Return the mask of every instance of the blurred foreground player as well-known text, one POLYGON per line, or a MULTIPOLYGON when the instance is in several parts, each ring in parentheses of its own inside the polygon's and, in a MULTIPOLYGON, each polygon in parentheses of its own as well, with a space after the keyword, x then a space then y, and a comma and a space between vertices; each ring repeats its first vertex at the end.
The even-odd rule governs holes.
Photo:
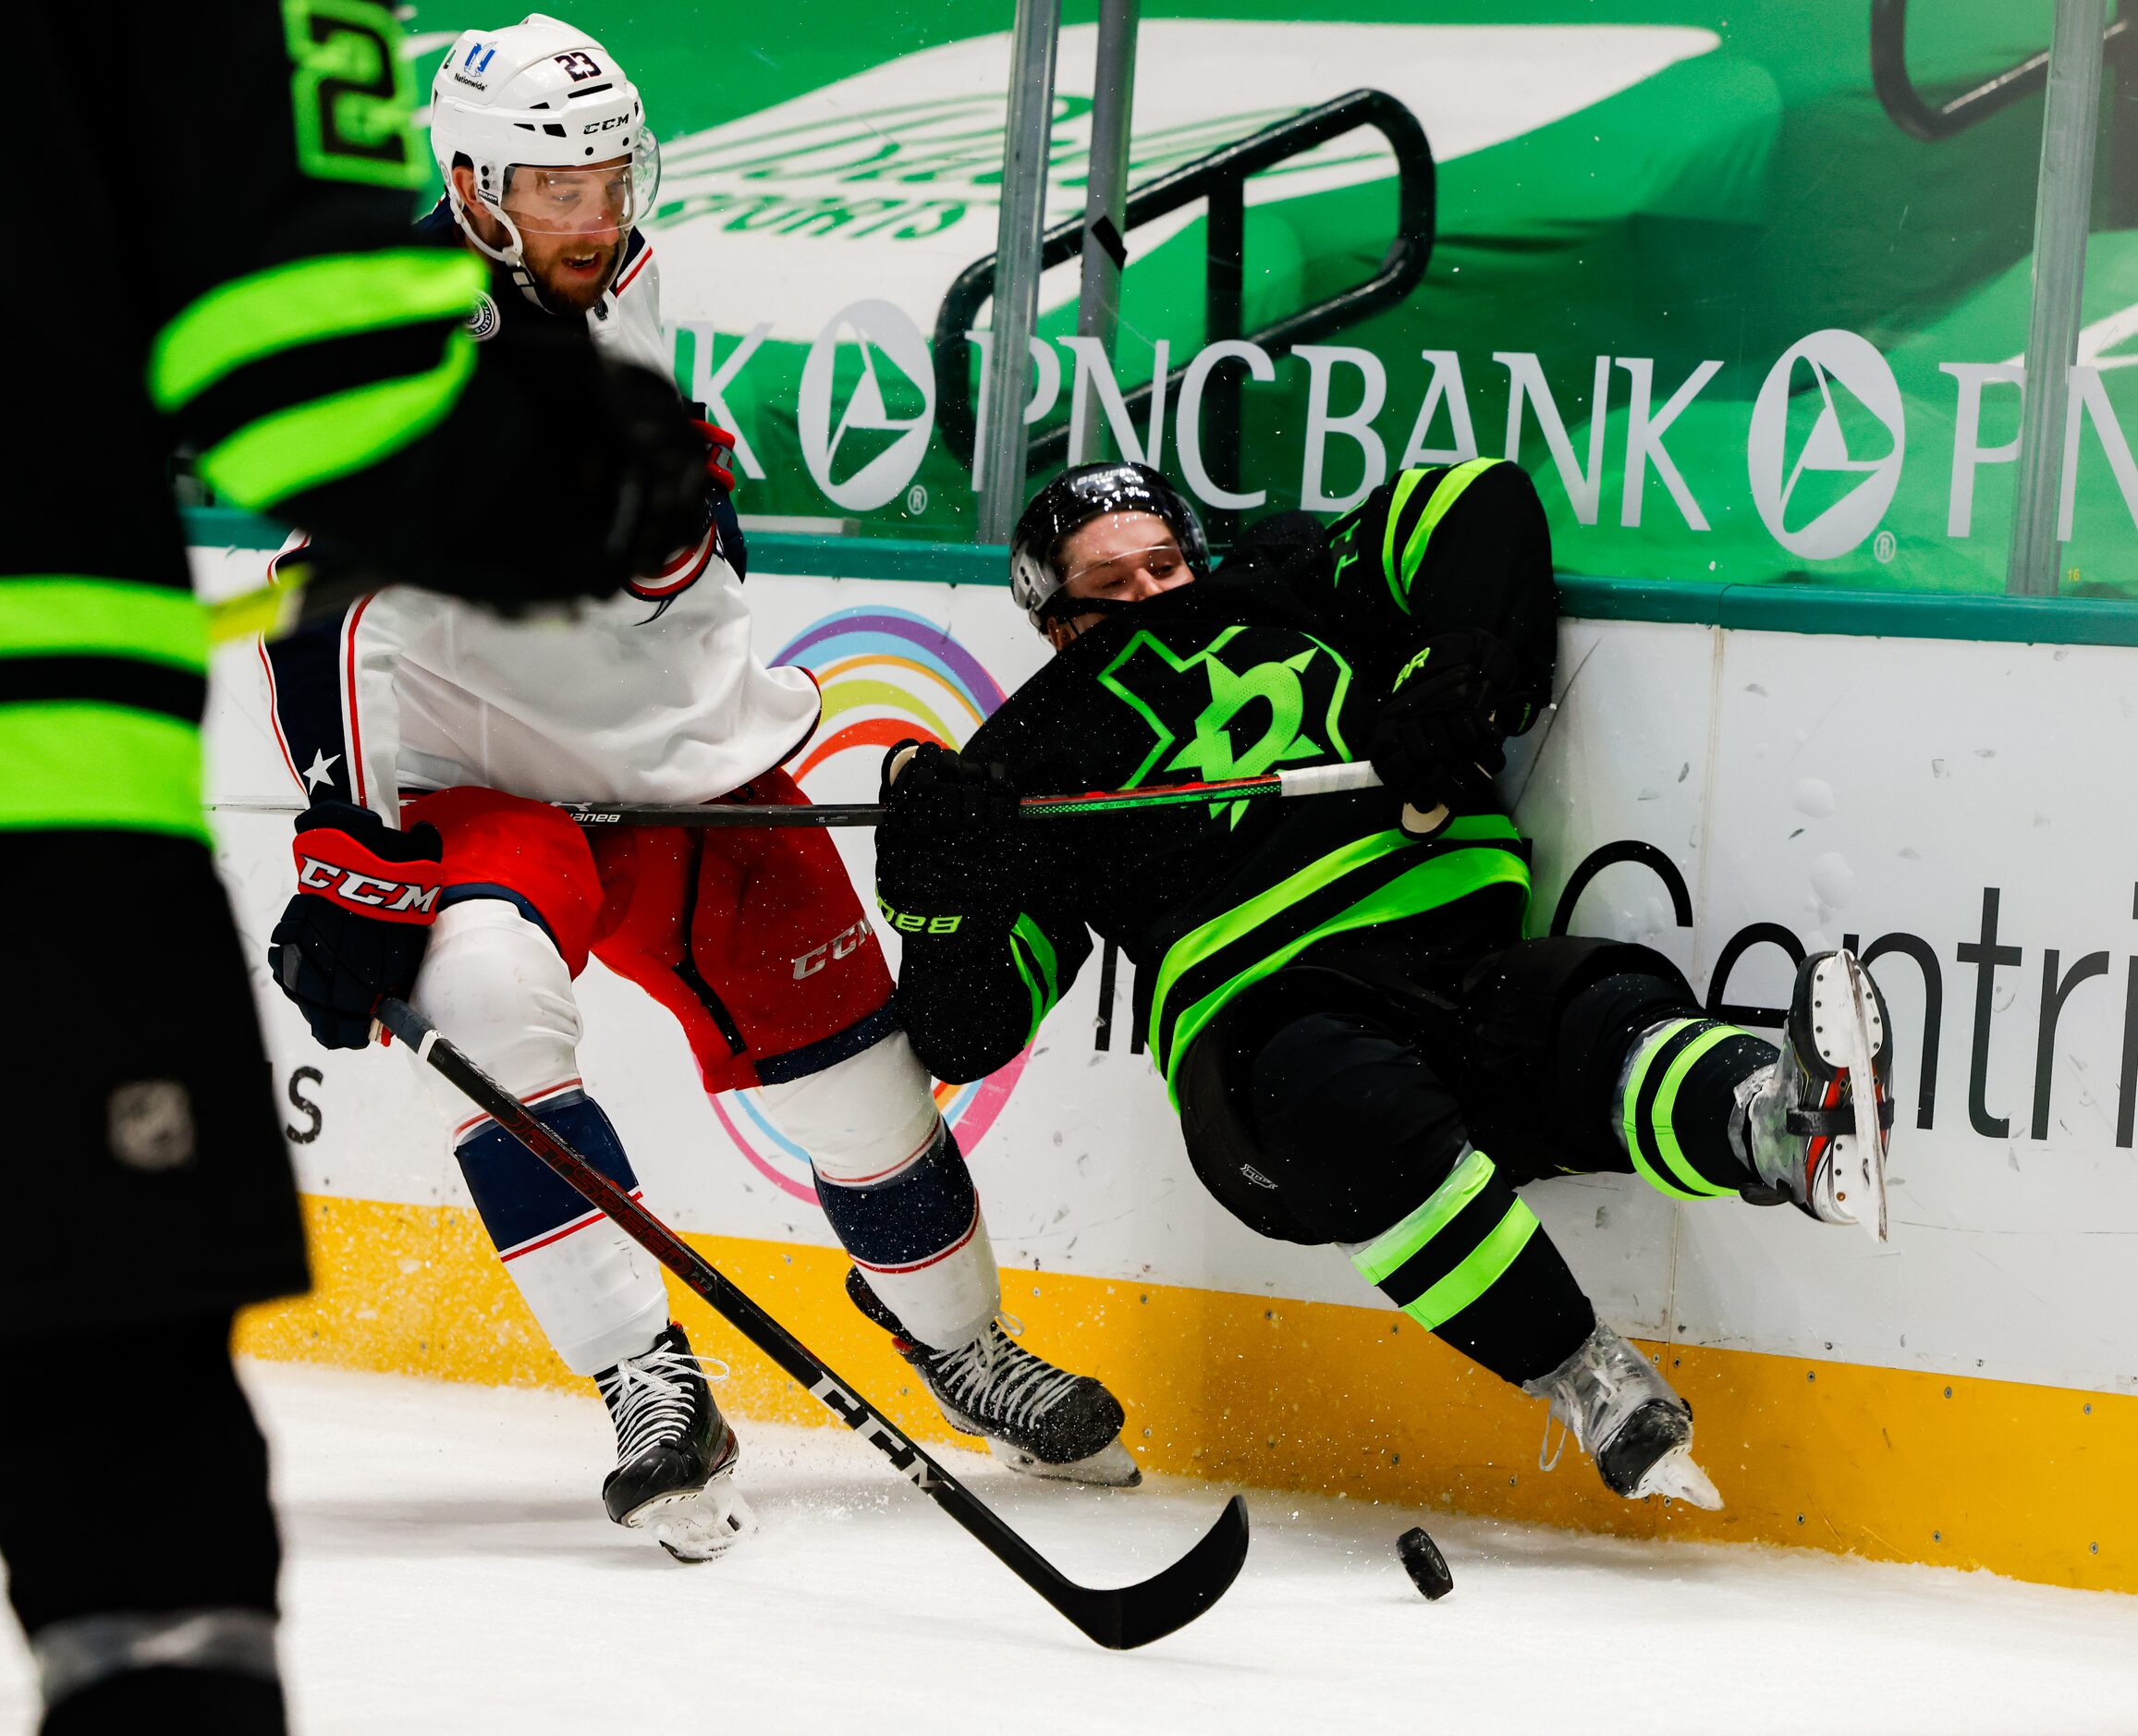
POLYGON ((1229 1212, 1264 1236, 1344 1247, 1362 1275, 1442 1339, 1552 1407, 1617 1494, 1720 1503, 1691 1453, 1691 1410, 1649 1362, 1601 1322, 1516 1186, 1551 1174, 1632 1170, 1672 1199, 1790 1200, 1819 1221, 1884 1229, 1883 1158, 1889 1063, 1877 993, 1848 953, 1817 953, 1800 969, 1783 1049, 1704 1015, 1680 972, 1650 948, 1574 936, 1522 941, 1528 849, 1499 808, 1490 775, 1550 698, 1557 609, 1546 521, 1527 476, 1513 463, 1484 459, 1404 472, 1326 531, 1301 513, 1264 521, 1215 576, 1194 512, 1158 473, 1135 464, 1079 466, 1036 495, 1012 542, 1013 592, 1058 654, 983 724, 959 756, 927 746, 887 761, 889 819, 877 834, 880 900, 904 940, 900 1003, 922 1059, 947 1081, 983 1076, 1028 1043, 1101 934, 1135 961, 1137 1006, 1200 1178, 1229 1212), (1017 823, 1015 796, 1245 776, 1367 756, 1388 789, 1289 801, 1167 806, 1100 818, 1017 823), (1453 817, 1431 837, 1398 825, 1399 801, 1453 817), (1875 1093, 1874 1154, 1858 1144, 1855 1091, 1875 1093), (1843 1036, 1860 1011, 1868 1045, 1843 1036))
POLYGON ((12 273, 4 297, 10 382, 23 428, 0 480, 0 867, 13 975, 0 1030, 9 1079, 41 1104, 40 1134, 13 1141, 0 1317, 15 1375, 0 1414, 0 1530, 12 1598, 42 1672, 47 1733, 281 1730, 275 1642, 278 1550, 263 1442, 230 1366, 233 1311, 307 1286, 303 1241, 247 980, 202 814, 200 738, 209 647, 165 472, 181 437, 225 500, 334 528, 367 563, 503 599, 613 590, 648 551, 671 547, 702 511, 704 446, 664 390, 609 372, 582 338, 478 357, 465 330, 483 275, 461 252, 412 243, 404 226, 418 167, 396 26, 384 6, 221 3, 94 9, 36 4, 12 16, 28 136, 66 164, 67 286, 58 302, 44 272, 12 273), (509 477, 528 458, 537 409, 575 382, 590 409, 559 440, 544 437, 540 522, 500 516, 473 535, 442 514, 464 469, 509 477), (106 1370, 124 1405, 77 1404, 47 1389, 59 1370, 106 1370), (102 1490, 87 1506, 58 1492, 85 1479, 102 1490))
MULTIPOLYGON (((898 1020, 888 972, 861 902, 821 831, 608 827, 591 838, 549 801, 801 801, 781 765, 814 730, 820 702, 805 670, 766 668, 751 652, 741 530, 722 492, 684 544, 569 623, 499 621, 431 593, 387 591, 268 651, 277 728, 312 807, 299 824, 299 887, 275 934, 275 973, 327 1046, 363 1047, 377 996, 400 994, 621 1185, 638 1185, 622 1142, 580 1078, 575 981, 592 955, 643 988, 683 1024, 707 1093, 751 1089, 764 1118, 810 1156, 826 1218, 853 1260, 849 1293, 914 1365, 950 1421, 1032 1474, 1133 1482, 1118 1404, 1099 1382, 1056 1367, 1010 1339, 998 1323, 1000 1279, 968 1168, 898 1020), (361 934, 324 924, 337 876, 358 871, 408 885, 407 909, 374 911, 361 934)), ((603 353, 663 365, 657 267, 635 220, 649 206, 657 157, 638 92, 602 44, 557 19, 536 15, 508 28, 463 33, 434 83, 431 141, 447 192, 421 227, 491 262, 479 330, 485 346, 551 329, 590 334, 603 353)), ((718 1554, 749 1526, 734 1485, 737 1436, 715 1405, 651 1255, 426 1069, 449 1114, 460 1170, 506 1267, 562 1361, 598 1384, 616 1426, 617 1461, 602 1487, 606 1513, 687 1560, 718 1554)), ((470 520, 501 482, 538 494, 548 466, 537 456, 511 478, 470 466, 453 491, 470 520)), ((568 429, 580 409, 560 391, 538 425, 568 429)))

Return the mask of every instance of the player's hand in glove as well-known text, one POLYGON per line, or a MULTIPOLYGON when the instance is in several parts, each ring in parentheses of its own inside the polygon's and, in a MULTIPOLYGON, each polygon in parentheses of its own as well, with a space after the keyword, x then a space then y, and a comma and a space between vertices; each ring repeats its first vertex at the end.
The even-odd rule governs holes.
POLYGON ((440 834, 427 823, 398 832, 369 810, 339 800, 318 802, 298 820, 294 848, 299 886, 273 932, 268 955, 274 979, 303 1014, 316 1040, 328 1048, 362 1049, 371 1042, 373 1009, 385 996, 406 997, 415 982, 442 886, 440 834))
POLYGON ((1018 814, 1019 791, 1004 765, 971 762, 940 746, 907 740, 894 746, 886 758, 881 797, 889 812, 876 832, 876 887, 888 922, 903 937, 989 939, 1014 924, 1027 884, 1029 844, 1018 814))
POLYGON ((620 557, 624 578, 658 572, 680 552, 705 536, 716 489, 732 489, 733 478, 718 459, 733 438, 695 418, 664 378, 636 365, 605 362, 609 413, 617 428, 616 507, 607 539, 610 556, 620 557), (715 434, 724 443, 715 448, 715 434))
POLYGON ((1368 757, 1384 783, 1419 810, 1474 808, 1493 801, 1493 776, 1505 766, 1503 738, 1526 728, 1533 715, 1533 700, 1523 690, 1522 672, 1511 654, 1489 634, 1467 631, 1435 636, 1404 666, 1375 722, 1367 744, 1368 757))

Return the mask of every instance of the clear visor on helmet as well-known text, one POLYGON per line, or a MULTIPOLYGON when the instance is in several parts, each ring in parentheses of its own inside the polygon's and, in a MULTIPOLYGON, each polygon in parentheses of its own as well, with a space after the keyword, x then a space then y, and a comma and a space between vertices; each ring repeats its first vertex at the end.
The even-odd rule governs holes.
POLYGON ((1085 596, 1105 594, 1109 588, 1130 587, 1142 573, 1161 585, 1185 575, 1186 559, 1172 531, 1159 516, 1143 510, 1106 513, 1085 523, 1057 545, 1054 563, 1063 587, 1085 596))
POLYGON ((632 156, 634 195, 637 213, 641 216, 654 210, 661 179, 661 155, 658 141, 650 128, 641 126, 632 156))
POLYGON ((636 164, 633 159, 619 158, 588 166, 511 165, 507 172, 500 209, 522 233, 572 235, 613 240, 630 228, 651 202, 641 193, 636 164))

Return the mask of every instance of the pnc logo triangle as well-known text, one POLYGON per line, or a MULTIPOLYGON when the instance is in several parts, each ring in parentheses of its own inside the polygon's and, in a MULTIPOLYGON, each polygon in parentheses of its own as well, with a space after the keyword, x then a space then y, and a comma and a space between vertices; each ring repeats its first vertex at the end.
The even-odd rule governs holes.
POLYGON ((798 406, 799 432, 804 460, 818 489, 834 504, 849 511, 869 511, 886 504, 908 485, 924 457, 933 430, 934 373, 926 342, 908 314, 890 302, 872 300, 855 303, 836 312, 812 343, 802 372, 798 406), (859 373, 838 403, 835 387, 842 356, 858 350, 859 373), (891 408, 894 401, 918 404, 902 413, 891 408))
POLYGON ((1748 464, 1753 502, 1768 532, 1785 549, 1805 559, 1831 559, 1851 551, 1876 529, 1898 488, 1905 449, 1905 416, 1898 385, 1881 352, 1856 333, 1829 329, 1813 333, 1787 350, 1769 372, 1754 402, 1748 442, 1748 464), (1802 361, 1817 401, 1808 434, 1790 458, 1790 408, 1802 361))

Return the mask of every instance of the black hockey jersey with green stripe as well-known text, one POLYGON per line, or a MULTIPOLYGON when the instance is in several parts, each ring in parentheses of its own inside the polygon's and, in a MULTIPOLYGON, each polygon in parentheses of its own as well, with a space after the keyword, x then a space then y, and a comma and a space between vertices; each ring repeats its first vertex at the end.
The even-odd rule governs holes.
MULTIPOLYGON (((1494 634, 1521 664, 1527 716, 1549 700, 1558 604, 1545 520, 1527 476, 1513 463, 1486 459, 1403 472, 1325 532, 1299 515, 1258 528, 1216 575, 1112 614, 1069 646, 998 709, 963 748, 967 758, 1005 763, 1027 794, 1162 786, 1361 759, 1379 707, 1404 665, 1435 635, 1461 630, 1494 634)), ((929 933, 887 912, 906 941, 899 993, 906 1026, 922 1058, 939 1078, 966 1081, 994 1070, 1028 1043, 1092 950, 1092 932, 1118 946, 1136 966, 1136 1015, 1168 1082, 1192 1039, 1233 996, 1286 963, 1395 931, 1467 899, 1502 901, 1511 939, 1528 896, 1527 866, 1513 824, 1499 813, 1462 813, 1430 844, 1401 832, 1392 792, 1373 790, 1290 801, 1211 802, 1025 824, 1019 915, 1008 934, 929 933)))

